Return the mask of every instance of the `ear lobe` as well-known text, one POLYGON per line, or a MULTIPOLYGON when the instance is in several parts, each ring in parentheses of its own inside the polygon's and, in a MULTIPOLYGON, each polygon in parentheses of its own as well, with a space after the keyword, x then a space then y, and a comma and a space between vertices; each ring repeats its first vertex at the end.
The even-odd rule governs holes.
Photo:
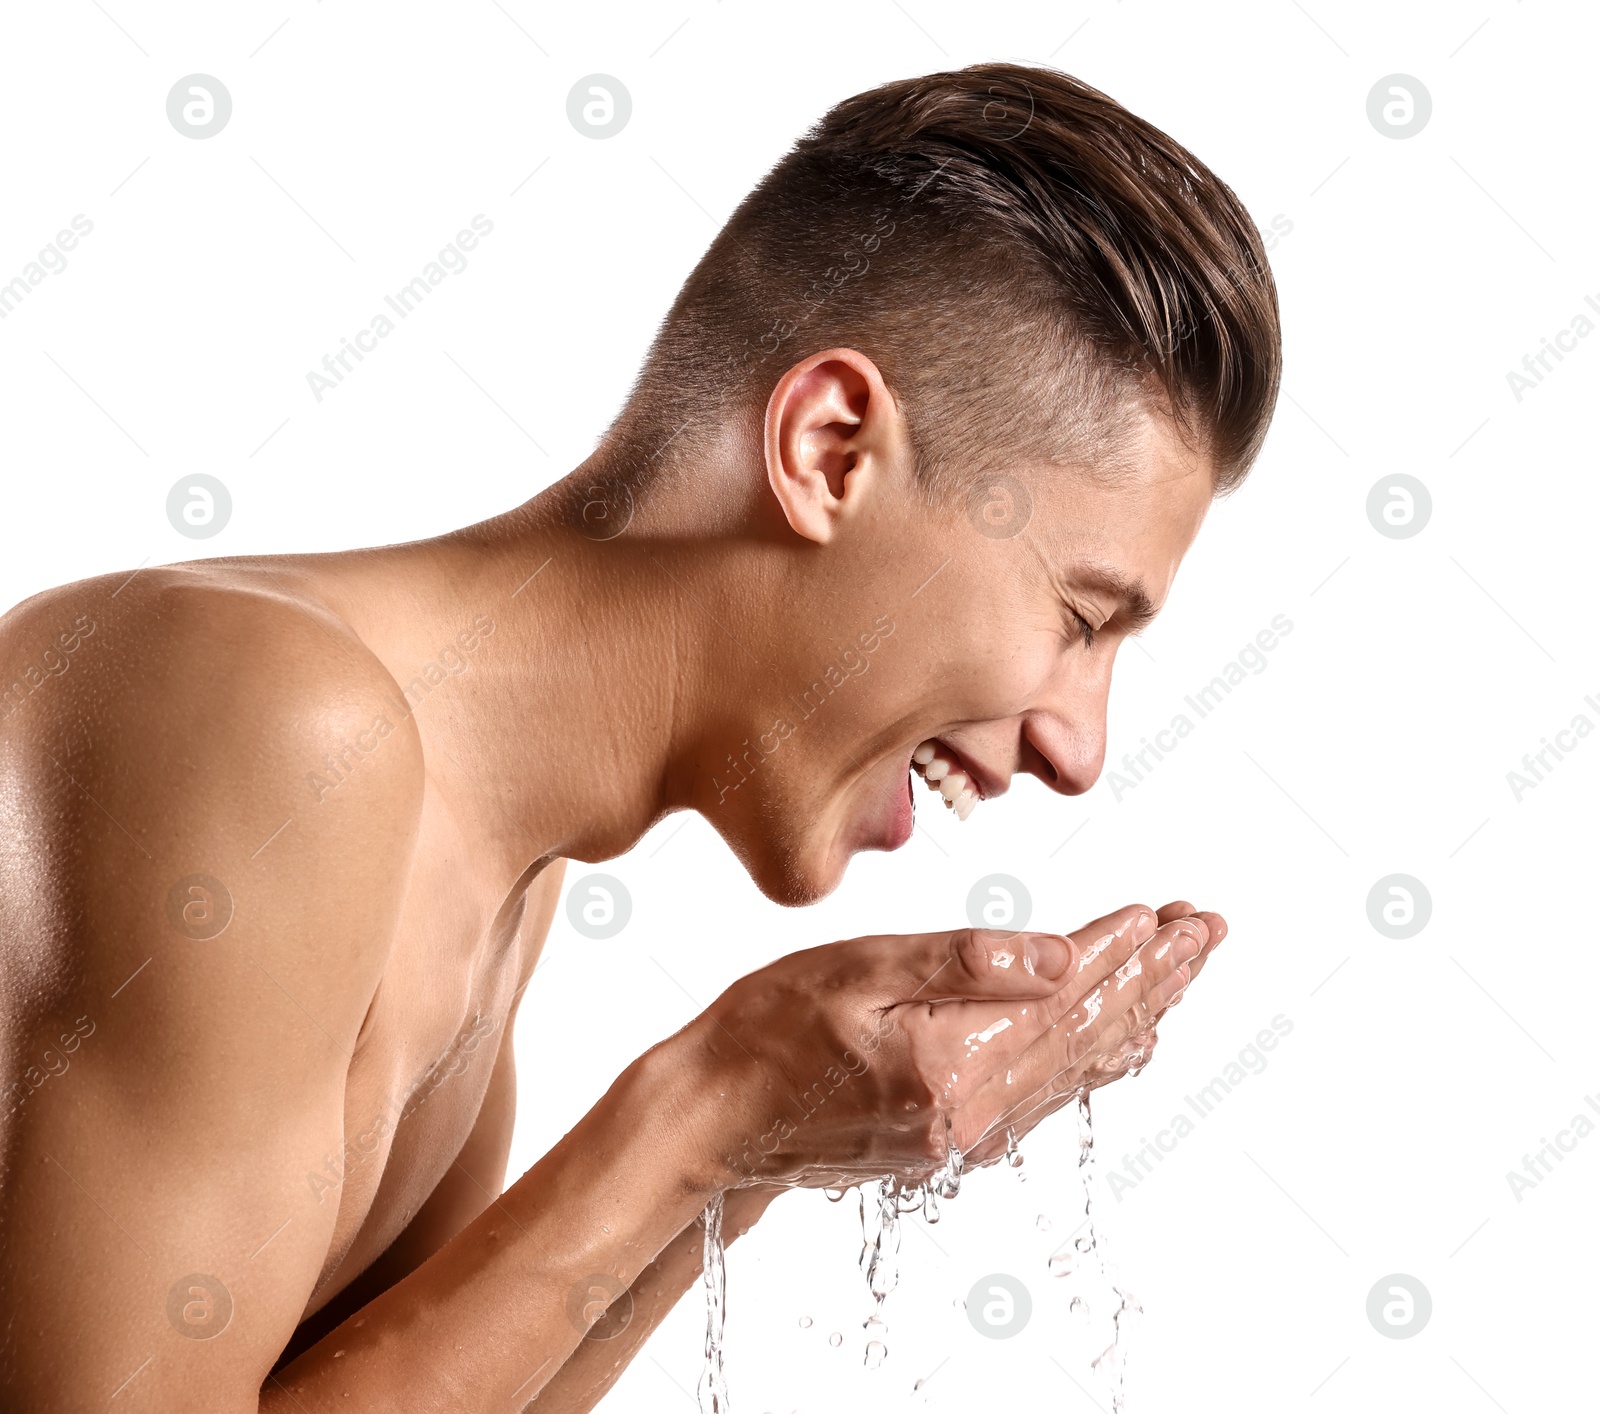
POLYGON ((788 370, 775 386, 765 414, 764 439, 769 485, 790 527, 799 535, 818 544, 830 543, 843 520, 858 508, 880 480, 901 423, 899 409, 872 361, 853 349, 831 349, 811 355, 788 370))

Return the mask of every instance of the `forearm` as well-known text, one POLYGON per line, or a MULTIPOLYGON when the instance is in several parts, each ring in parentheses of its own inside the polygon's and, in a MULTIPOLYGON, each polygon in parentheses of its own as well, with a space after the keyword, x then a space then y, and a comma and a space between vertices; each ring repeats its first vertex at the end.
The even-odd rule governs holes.
MULTIPOLYGON (((528 1407, 528 1414, 586 1414, 607 1393, 662 1320, 702 1274, 704 1227, 698 1219, 691 1221, 625 1292, 618 1296, 559 1371, 528 1407)), ((729 1246, 753 1226, 780 1189, 734 1189, 726 1194, 723 1231, 724 1243, 729 1246)))
POLYGON ((262 1390, 262 1414, 299 1414, 303 1411, 453 1410, 463 1407, 520 1407, 552 1380, 584 1335, 569 1314, 573 1292, 586 1292, 595 1278, 630 1286, 700 1211, 718 1185, 703 1155, 713 1147, 719 1097, 703 1076, 684 1066, 679 1053, 660 1046, 628 1068, 598 1105, 515 1185, 423 1265, 368 1304, 281 1371, 262 1390))

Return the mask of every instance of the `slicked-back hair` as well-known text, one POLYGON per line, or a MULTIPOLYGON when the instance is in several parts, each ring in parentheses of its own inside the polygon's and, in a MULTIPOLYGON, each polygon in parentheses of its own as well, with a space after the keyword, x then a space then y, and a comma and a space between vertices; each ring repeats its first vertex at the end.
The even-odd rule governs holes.
POLYGON ((1058 71, 1007 64, 987 64, 887 84, 842 102, 817 122, 741 203, 686 281, 660 328, 630 396, 600 449, 604 461, 640 490, 667 464, 691 464, 695 445, 726 418, 763 409, 781 373, 811 352, 849 346, 872 358, 907 413, 922 481, 932 490, 989 476, 1021 458, 1110 470, 1117 466, 1141 412, 1169 415, 1190 447, 1212 460, 1220 493, 1238 485, 1258 453, 1277 397, 1282 357, 1276 292, 1257 227, 1233 192, 1178 143, 1104 94, 1058 71))

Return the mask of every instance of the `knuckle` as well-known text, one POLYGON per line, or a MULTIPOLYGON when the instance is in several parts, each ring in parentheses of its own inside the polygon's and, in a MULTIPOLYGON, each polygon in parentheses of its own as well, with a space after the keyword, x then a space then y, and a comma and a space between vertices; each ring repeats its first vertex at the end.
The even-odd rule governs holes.
POLYGON ((976 978, 985 976, 988 972, 989 960, 984 931, 968 927, 951 934, 950 957, 968 976, 976 978))

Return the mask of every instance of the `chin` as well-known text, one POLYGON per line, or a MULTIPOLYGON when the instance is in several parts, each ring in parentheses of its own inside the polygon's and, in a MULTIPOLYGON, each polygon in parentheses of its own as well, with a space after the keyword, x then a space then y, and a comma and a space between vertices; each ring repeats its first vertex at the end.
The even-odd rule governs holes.
POLYGON ((790 822, 765 819, 757 832, 718 830, 758 889, 770 900, 784 907, 802 907, 818 902, 836 890, 843 879, 853 851, 845 847, 844 842, 815 828, 794 833, 784 827, 790 822))
POLYGON ((865 850, 892 850, 901 847, 911 836, 913 812, 907 778, 899 774, 886 785, 877 781, 868 792, 835 804, 831 811, 826 800, 813 801, 809 806, 757 809, 725 830, 712 820, 757 887, 770 900, 787 907, 801 907, 820 901, 838 888, 854 855, 865 850))
POLYGON ((796 908, 815 904, 833 892, 843 880, 850 857, 808 841, 798 850, 777 849, 758 857, 740 856, 755 885, 766 897, 782 906, 796 908))

